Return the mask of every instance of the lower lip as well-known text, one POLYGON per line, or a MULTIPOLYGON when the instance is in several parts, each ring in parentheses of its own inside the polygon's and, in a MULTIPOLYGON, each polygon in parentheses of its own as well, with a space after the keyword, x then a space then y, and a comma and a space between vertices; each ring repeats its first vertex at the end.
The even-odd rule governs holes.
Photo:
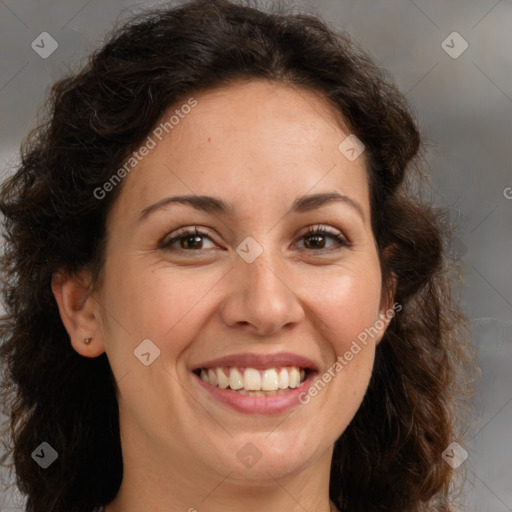
POLYGON ((227 389, 223 389, 219 387, 203 381, 198 375, 192 373, 195 381, 216 400, 226 405, 239 412, 253 414, 276 414, 281 413, 301 404, 299 397, 306 393, 313 382, 317 372, 310 372, 305 381, 296 388, 292 389, 280 395, 262 397, 242 395, 234 391, 227 389))

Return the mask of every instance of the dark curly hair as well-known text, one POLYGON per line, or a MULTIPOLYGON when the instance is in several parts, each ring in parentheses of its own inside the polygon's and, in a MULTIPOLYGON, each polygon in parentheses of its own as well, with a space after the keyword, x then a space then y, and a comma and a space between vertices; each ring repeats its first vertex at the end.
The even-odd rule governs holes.
POLYGON ((95 358, 84 358, 72 348, 51 289, 52 275, 62 268, 71 273, 87 268, 99 280, 104 256, 107 216, 122 187, 122 183, 100 201, 94 194, 118 170, 161 119, 166 108, 193 94, 242 80, 265 79, 318 92, 329 101, 336 114, 364 144, 369 182, 372 226, 379 253, 385 291, 396 280, 395 299, 403 308, 392 320, 377 350, 371 382, 356 416, 335 444, 330 479, 330 498, 344 512, 408 512, 449 510, 452 470, 440 455, 458 437, 461 396, 468 394, 460 378, 472 352, 465 319, 451 292, 455 274, 446 255, 445 215, 420 199, 422 141, 411 111, 394 85, 346 35, 328 27, 317 15, 290 12, 279 1, 266 10, 225 0, 197 0, 178 6, 149 10, 117 28, 79 72, 58 81, 52 88, 44 119, 23 144, 19 168, 4 182, 0 195, 0 209, 4 216, 3 291, 6 312, 2 320, 0 353, 3 364, 3 408, 9 419, 4 432, 5 459, 12 454, 19 489, 27 498, 26 512, 88 512, 111 501, 119 491, 123 470, 115 380, 105 353, 95 358), (31 459, 31 451, 45 440, 59 452, 59 463, 44 471, 31 459))

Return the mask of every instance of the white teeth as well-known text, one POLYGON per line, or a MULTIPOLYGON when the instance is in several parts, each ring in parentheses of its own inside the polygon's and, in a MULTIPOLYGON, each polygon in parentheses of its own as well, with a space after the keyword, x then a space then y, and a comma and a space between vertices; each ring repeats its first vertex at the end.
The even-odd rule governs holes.
POLYGON ((234 367, 226 368, 219 367, 215 368, 201 369, 200 378, 206 382, 224 389, 229 388, 240 392, 241 394, 255 396, 272 396, 283 393, 290 388, 296 388, 305 380, 306 374, 306 370, 296 367, 287 367, 278 369, 272 368, 264 370, 260 370, 252 368, 241 369, 234 367))
POLYGON ((289 373, 289 387, 294 388, 298 387, 298 386, 300 382, 300 371, 296 368, 294 367, 289 370, 288 375, 289 373))
POLYGON ((217 368, 216 373, 217 374, 218 386, 223 389, 227 388, 230 384, 229 379, 225 374, 222 368, 217 368))
MULTIPOLYGON (((251 368, 247 368, 244 373, 243 382, 243 387, 248 391, 257 391, 261 390, 261 376, 259 371, 255 369, 251 368)), ((233 372, 233 367, 230 371, 233 372)))
POLYGON ((288 372, 284 369, 280 370, 278 385, 279 389, 284 389, 288 388, 288 384, 289 378, 288 372))
POLYGON ((278 378, 277 373, 275 369, 264 370, 261 382, 261 389, 265 391, 273 391, 278 389, 278 378))
POLYGON ((216 373, 215 369, 211 368, 209 369, 208 370, 208 380, 211 384, 216 385, 218 385, 217 373, 216 373))
MULTIPOLYGON (((243 381, 241 372, 237 369, 235 368, 231 368, 229 380, 229 385, 231 389, 236 390, 240 389, 244 387, 244 385, 245 377, 243 381)), ((245 385, 245 387, 247 390, 248 388, 245 385)))

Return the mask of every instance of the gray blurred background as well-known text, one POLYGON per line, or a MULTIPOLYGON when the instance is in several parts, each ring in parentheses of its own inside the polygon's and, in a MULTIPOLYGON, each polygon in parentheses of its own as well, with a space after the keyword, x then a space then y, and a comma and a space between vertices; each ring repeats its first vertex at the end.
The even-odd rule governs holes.
MULTIPOLYGON (((469 455, 457 471, 466 470, 469 479, 464 492, 465 511, 512 512, 512 366, 512 221, 512 0, 390 0, 380 1, 319 0, 297 3, 302 10, 315 13, 336 27, 349 32, 378 63, 389 72, 409 100, 423 129, 427 144, 432 184, 431 199, 437 205, 448 208, 459 221, 459 231, 452 250, 465 266, 465 282, 461 290, 462 302, 471 321, 481 374, 477 384, 476 411, 462 445, 469 455)), ((99 44, 114 20, 160 2, 130 2, 126 0, 0 0, 0 94, 1 126, 0 159, 3 176, 11 172, 16 162, 20 141, 34 124, 48 86, 69 69, 76 69, 85 55, 99 44)), ((2 487, 0 491, 0 511, 22 512, 24 500, 15 490, 2 487)))

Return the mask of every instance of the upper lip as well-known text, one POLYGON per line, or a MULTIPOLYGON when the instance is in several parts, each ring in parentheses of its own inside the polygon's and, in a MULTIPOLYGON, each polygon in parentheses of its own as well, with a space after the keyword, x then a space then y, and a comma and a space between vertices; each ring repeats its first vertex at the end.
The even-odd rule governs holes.
POLYGON ((262 370, 279 367, 298 367, 318 371, 317 366, 312 360, 307 357, 287 352, 279 352, 281 353, 269 354, 243 353, 229 355, 200 363, 193 368, 196 370, 203 368, 220 367, 248 367, 262 370))

